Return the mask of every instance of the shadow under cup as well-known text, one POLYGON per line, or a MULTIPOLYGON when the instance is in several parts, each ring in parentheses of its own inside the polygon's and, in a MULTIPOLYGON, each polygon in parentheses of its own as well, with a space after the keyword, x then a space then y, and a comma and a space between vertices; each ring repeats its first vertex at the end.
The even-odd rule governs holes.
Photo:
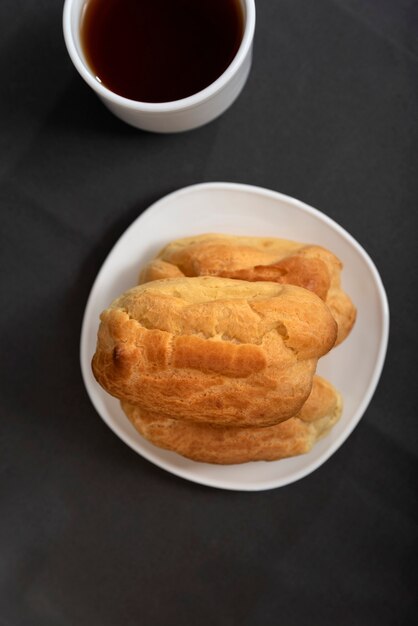
MULTIPOLYGON (((192 129, 208 123, 220 115, 235 101, 245 84, 251 67, 253 41, 255 25, 255 9, 254 0, 234 0, 239 4, 242 14, 242 38, 236 54, 223 72, 207 86, 197 92, 175 100, 154 102, 136 100, 116 93, 99 81, 88 60, 89 50, 82 38, 88 0, 66 0, 64 5, 63 22, 64 37, 68 52, 76 68, 82 77, 97 94, 108 109, 125 122, 135 127, 156 132, 178 132, 192 129)), ((119 6, 133 4, 128 0, 118 0, 119 6)), ((185 0, 179 0, 179 4, 185 8, 185 0)), ((156 0, 159 4, 164 4, 168 0, 156 0)), ((195 52, 199 42, 195 39, 195 52)), ((171 5, 176 5, 176 0, 171 0, 171 5)), ((109 6, 116 0, 108 0, 109 6)), ((198 72, 201 66, 194 64, 198 72)), ((95 17, 92 11, 90 21, 95 17)), ((92 5, 97 0, 91 0, 92 5)), ((209 0, 205 4, 211 5, 209 0)))

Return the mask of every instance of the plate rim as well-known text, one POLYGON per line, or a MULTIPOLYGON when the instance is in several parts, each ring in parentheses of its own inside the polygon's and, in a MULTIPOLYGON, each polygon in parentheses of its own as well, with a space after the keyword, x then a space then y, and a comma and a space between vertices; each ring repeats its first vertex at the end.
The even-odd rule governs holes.
POLYGON ((133 450, 148 461, 176 476, 201 485, 219 489, 237 491, 263 491, 291 484, 309 475, 325 463, 343 444, 349 437, 363 416, 372 399, 381 376, 386 356, 389 336, 390 316, 388 299, 382 280, 375 264, 364 248, 347 230, 326 214, 302 201, 283 193, 262 187, 243 183, 214 181, 189 185, 173 191, 159 198, 138 215, 116 240, 103 261, 90 289, 82 319, 80 339, 80 363, 83 382, 90 400, 99 416, 112 431, 116 435, 133 450), (329 446, 319 458, 290 476, 262 481, 258 484, 239 483, 235 480, 211 479, 213 478, 196 476, 187 469, 173 467, 163 459, 155 458, 146 450, 139 451, 131 440, 117 425, 102 414, 95 397, 90 391, 90 382, 88 378, 86 359, 84 354, 88 328, 87 324, 94 301, 96 288, 103 274, 106 270, 109 259, 139 221, 145 219, 167 202, 192 192, 208 190, 228 190, 254 193, 290 204, 322 221, 335 230, 354 247, 366 263, 373 276, 375 282, 382 315, 382 332, 376 361, 367 391, 357 409, 344 430, 329 446))

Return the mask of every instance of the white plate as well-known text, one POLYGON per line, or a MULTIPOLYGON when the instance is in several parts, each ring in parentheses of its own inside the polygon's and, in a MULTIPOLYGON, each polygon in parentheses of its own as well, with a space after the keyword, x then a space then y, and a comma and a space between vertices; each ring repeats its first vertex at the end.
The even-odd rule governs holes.
POLYGON ((110 428, 131 448, 154 464, 178 476, 201 484, 224 489, 255 491, 283 486, 306 476, 326 461, 348 437, 364 413, 372 397, 382 370, 388 341, 389 315, 386 295, 376 267, 362 247, 341 227, 322 213, 293 198, 261 188, 239 184, 221 183, 207 183, 184 188, 161 199, 144 212, 123 234, 106 259, 95 281, 86 307, 81 334, 81 365, 84 381, 91 400, 99 414, 110 428), (319 362, 318 372, 332 382, 344 395, 344 410, 340 421, 326 437, 318 442, 308 454, 274 462, 259 462, 228 466, 219 466, 195 462, 156 447, 142 438, 121 411, 118 401, 106 393, 94 379, 90 366, 95 347, 100 313, 120 294, 137 283, 139 268, 154 256, 169 240, 207 232, 214 232, 247 235, 274 236, 323 245, 335 253, 344 262, 343 285, 358 308, 357 322, 348 339, 319 362))

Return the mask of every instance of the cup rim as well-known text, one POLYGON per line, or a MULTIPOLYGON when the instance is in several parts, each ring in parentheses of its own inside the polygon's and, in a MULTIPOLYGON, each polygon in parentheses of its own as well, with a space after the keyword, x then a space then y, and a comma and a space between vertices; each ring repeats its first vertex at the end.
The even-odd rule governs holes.
MULTIPOLYGON (((232 61, 223 73, 213 82, 202 90, 190 96, 177 100, 158 103, 136 101, 119 95, 98 82, 89 69, 85 59, 79 52, 75 43, 71 17, 72 10, 75 0, 65 0, 63 11, 63 34, 68 53, 76 69, 88 85, 101 97, 113 104, 136 111, 159 113, 172 112, 192 108, 214 97, 235 75, 244 61, 251 47, 254 35, 256 15, 254 0, 243 0, 246 13, 244 31, 240 45, 232 61)), ((84 3, 80 5, 82 10, 84 3)))

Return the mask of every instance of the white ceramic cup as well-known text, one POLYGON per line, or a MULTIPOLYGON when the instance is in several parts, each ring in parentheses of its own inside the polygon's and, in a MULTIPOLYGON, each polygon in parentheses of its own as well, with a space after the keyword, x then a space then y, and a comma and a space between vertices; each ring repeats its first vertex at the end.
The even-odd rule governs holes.
POLYGON ((252 48, 255 26, 255 7, 254 0, 241 0, 244 18, 244 31, 240 46, 233 60, 226 70, 210 85, 196 94, 176 101, 157 103, 141 102, 125 98, 111 91, 98 81, 89 67, 83 52, 80 37, 80 28, 82 13, 87 0, 65 0, 63 15, 63 27, 65 43, 69 54, 76 68, 82 77, 96 93, 108 109, 125 122, 135 127, 154 132, 178 132, 192 129, 208 123, 221 114, 235 101, 244 86, 250 70, 252 57, 252 48))

